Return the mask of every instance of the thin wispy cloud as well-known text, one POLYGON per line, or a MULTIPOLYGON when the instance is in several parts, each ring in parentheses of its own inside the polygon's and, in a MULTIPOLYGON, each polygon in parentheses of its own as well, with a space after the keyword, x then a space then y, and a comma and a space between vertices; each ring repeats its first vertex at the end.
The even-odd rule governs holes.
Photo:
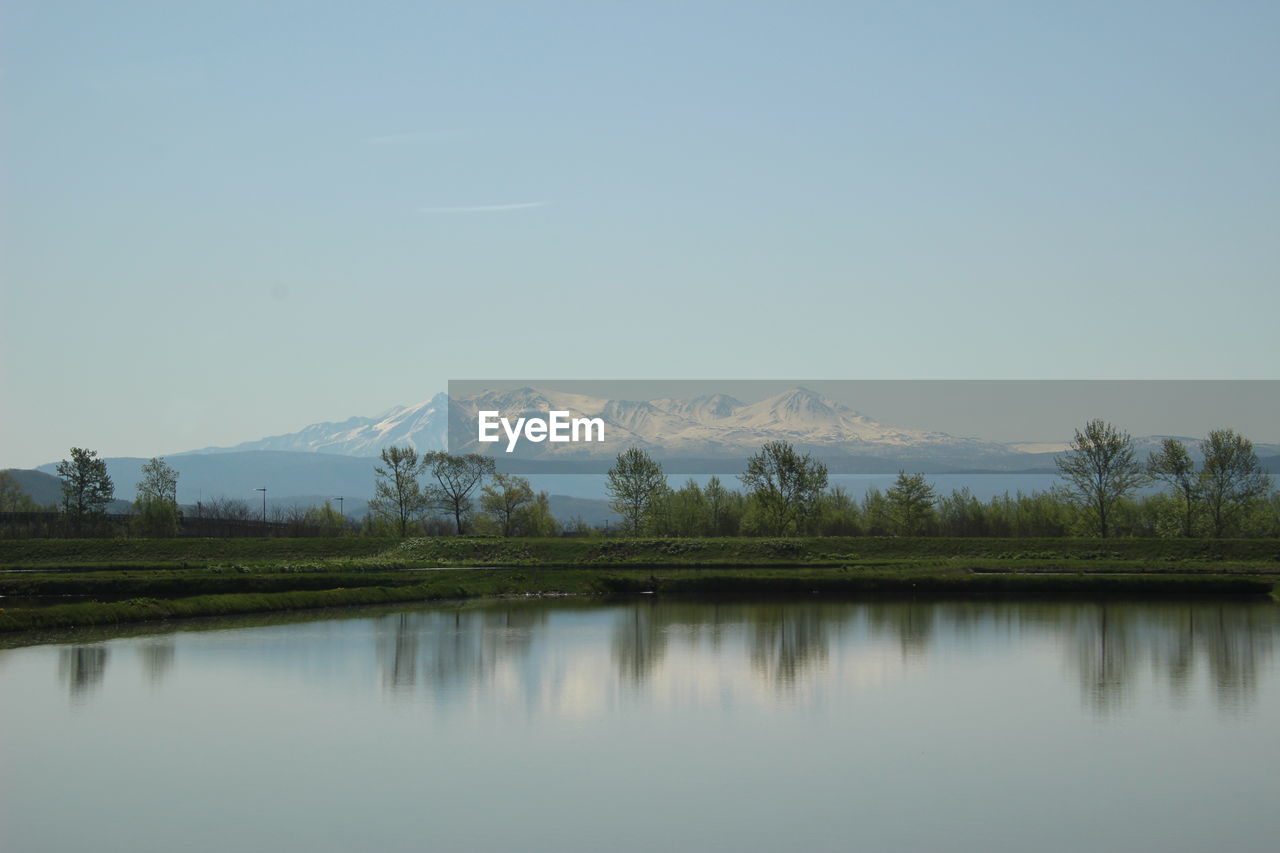
POLYGON ((464 132, 456 130, 440 130, 433 131, 410 132, 367 136, 363 138, 363 142, 370 145, 386 146, 419 144, 463 137, 464 132))
POLYGON ((485 213, 514 211, 538 208, 547 206, 550 202, 538 201, 526 202, 480 205, 450 206, 429 206, 420 208, 420 212, 436 214, 457 213, 485 213))

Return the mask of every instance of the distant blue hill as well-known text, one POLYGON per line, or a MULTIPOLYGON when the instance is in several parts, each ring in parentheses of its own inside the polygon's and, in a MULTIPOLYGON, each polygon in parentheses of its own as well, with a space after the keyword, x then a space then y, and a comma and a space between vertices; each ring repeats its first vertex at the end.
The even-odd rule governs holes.
MULTIPOLYGON (((179 472, 178 501, 187 505, 217 497, 237 498, 252 502, 262 498, 256 488, 267 487, 269 498, 303 495, 318 495, 364 498, 372 497, 377 459, 305 452, 267 451, 248 451, 231 453, 176 455, 165 458, 167 463, 179 472)), ((141 469, 150 460, 130 457, 113 457, 105 459, 118 498, 133 500, 137 482, 142 479, 141 469)), ((56 471, 56 463, 39 466, 36 470, 52 474, 56 471)))

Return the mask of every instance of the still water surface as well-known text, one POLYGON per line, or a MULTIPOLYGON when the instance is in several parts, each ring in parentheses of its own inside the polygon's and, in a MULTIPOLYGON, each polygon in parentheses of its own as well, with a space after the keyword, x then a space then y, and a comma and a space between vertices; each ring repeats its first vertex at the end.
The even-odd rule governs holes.
POLYGON ((646 599, 622 604, 516 601, 312 616, 303 621, 242 620, 240 625, 0 650, 0 851, 469 850, 1271 851, 1280 837, 1280 608, 1267 603, 790 602, 698 603, 646 599))

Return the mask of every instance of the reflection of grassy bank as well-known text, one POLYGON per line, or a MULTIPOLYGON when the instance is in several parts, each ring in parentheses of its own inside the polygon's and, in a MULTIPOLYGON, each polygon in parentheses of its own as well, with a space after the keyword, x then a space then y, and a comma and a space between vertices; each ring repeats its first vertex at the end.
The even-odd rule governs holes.
MULTIPOLYGON (((148 596, 113 602, 58 605, 44 608, 0 610, 0 631, 43 630, 155 620, 312 608, 524 594, 621 595, 649 592, 669 596, 772 597, 820 594, 834 596, 976 596, 997 595, 1111 597, 1120 596, 1159 596, 1264 595, 1272 589, 1272 578, 1242 576, 1093 573, 979 573, 958 569, 947 571, 905 567, 895 569, 819 568, 741 568, 729 569, 637 568, 443 570, 424 573, 406 572, 394 578, 398 583, 388 584, 378 575, 315 574, 307 580, 324 581, 330 588, 254 591, 162 598, 148 596), (345 586, 352 578, 379 580, 378 585, 345 586)), ((197 589, 204 573, 193 569, 189 578, 197 589)), ((40 577, 28 579, 39 587, 40 577)))

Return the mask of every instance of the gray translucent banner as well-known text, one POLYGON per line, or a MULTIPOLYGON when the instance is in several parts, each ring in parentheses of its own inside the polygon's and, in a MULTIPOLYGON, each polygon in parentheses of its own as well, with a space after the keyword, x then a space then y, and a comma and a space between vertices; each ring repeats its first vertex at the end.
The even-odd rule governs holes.
POLYGON ((667 474, 734 474, 742 472, 746 459, 768 441, 783 440, 825 462, 832 474, 888 474, 903 470, 933 474, 980 473, 1052 474, 1055 458, 1089 419, 1104 419, 1130 434, 1143 457, 1166 437, 1182 438, 1194 455, 1197 443, 1211 430, 1231 428, 1252 440, 1260 458, 1280 457, 1280 380, 524 380, 450 380, 448 449, 452 453, 481 453, 494 457, 499 471, 526 474, 588 474, 606 471, 620 452, 638 446, 663 463, 667 474))

